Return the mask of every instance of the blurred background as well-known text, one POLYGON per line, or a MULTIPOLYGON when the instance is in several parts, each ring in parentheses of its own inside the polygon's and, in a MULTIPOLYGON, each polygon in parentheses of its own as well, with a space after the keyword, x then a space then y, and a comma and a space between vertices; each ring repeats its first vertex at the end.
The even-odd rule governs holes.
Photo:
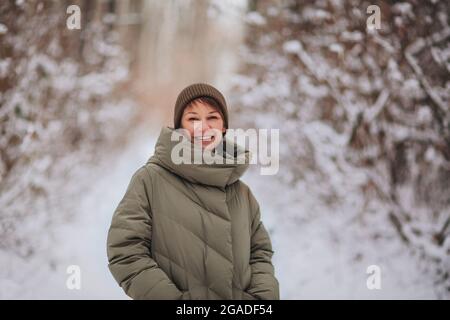
POLYGON ((273 259, 283 299, 450 299, 450 51, 449 2, 444 0, 405 1, 283 0, 172 0, 81 0, 77 1, 9 0, 0 4, 0 299, 127 299, 107 270, 106 237, 112 215, 133 174, 151 155, 161 126, 170 125, 177 93, 193 82, 210 82, 226 95, 232 128, 255 128, 280 129, 280 171, 274 176, 261 176, 258 166, 252 166, 242 179, 250 185, 262 209, 262 218, 270 233, 275 253, 273 259), (69 265, 79 265, 81 272, 81 290, 69 290, 66 284, 69 265), (366 285, 369 265, 378 265, 381 271, 381 289, 370 291, 366 285), (66 25, 69 5, 80 7, 81 28, 70 30, 66 25), (369 5, 380 7, 380 29, 367 29, 369 5))

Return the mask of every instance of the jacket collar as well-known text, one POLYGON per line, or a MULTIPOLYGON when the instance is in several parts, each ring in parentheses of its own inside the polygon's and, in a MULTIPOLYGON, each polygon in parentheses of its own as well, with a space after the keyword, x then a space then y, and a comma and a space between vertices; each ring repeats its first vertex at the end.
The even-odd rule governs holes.
POLYGON ((201 184, 223 188, 237 181, 244 173, 247 169, 249 165, 251 155, 249 151, 236 144, 232 140, 225 137, 219 145, 209 155, 205 154, 202 163, 193 163, 194 153, 201 154, 201 148, 192 142, 186 137, 170 127, 163 127, 161 131, 155 147, 155 154, 149 159, 147 163, 154 163, 191 182, 201 184), (173 148, 177 153, 181 150, 191 150, 191 154, 186 154, 189 152, 182 152, 183 156, 191 160, 189 163, 174 163, 171 156, 173 148), (220 163, 207 161, 213 159, 221 159, 220 163), (228 150, 233 150, 231 155, 228 150))

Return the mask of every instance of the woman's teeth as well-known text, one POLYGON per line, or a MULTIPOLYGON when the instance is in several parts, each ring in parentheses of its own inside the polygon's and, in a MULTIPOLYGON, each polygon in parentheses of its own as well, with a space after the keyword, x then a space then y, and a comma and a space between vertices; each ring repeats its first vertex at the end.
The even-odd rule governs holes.
POLYGON ((213 136, 202 136, 200 137, 196 137, 197 140, 205 141, 209 141, 212 140, 213 136))

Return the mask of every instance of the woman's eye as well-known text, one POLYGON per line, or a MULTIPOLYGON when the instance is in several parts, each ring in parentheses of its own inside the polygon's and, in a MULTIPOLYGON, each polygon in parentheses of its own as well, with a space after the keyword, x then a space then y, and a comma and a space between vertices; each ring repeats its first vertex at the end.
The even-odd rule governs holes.
POLYGON ((188 121, 198 121, 198 118, 189 118, 188 121))
POLYGON ((218 118, 215 116, 211 116, 213 117, 209 117, 208 119, 212 119, 216 120, 218 118))

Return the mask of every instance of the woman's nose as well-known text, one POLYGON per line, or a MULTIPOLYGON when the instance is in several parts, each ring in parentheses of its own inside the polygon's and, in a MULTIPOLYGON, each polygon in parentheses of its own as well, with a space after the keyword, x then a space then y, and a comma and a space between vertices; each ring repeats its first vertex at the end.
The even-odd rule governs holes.
POLYGON ((210 130, 211 128, 211 127, 207 120, 201 120, 199 121, 195 121, 194 124, 194 131, 197 131, 202 133, 202 135, 204 135, 206 131, 210 130))
POLYGON ((207 120, 203 120, 205 121, 202 121, 202 133, 204 133, 212 128, 207 120))

